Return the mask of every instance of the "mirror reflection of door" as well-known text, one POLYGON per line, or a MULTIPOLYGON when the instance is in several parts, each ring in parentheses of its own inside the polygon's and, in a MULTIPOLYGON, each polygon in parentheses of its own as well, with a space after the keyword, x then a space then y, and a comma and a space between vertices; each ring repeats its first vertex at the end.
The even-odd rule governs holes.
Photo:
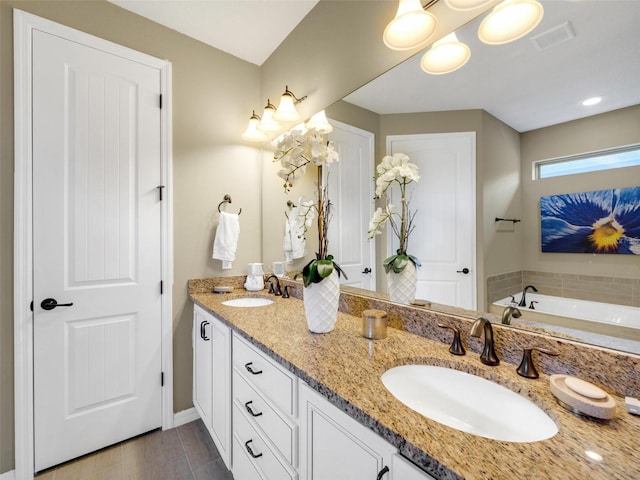
MULTIPOLYGON (((408 252, 420 259, 422 266, 418 271, 416 297, 438 303, 475 310, 477 305, 475 252, 476 248, 475 219, 475 151, 476 147, 475 132, 459 132, 440 134, 399 135, 387 137, 387 154, 404 153, 410 157, 410 161, 419 167, 420 179, 412 190, 409 208, 416 213, 414 221, 415 229, 409 239, 408 252)), ((394 234, 389 234, 387 255, 391 255, 399 246, 394 234)), ((391 203, 398 204, 396 192, 391 192, 391 203)))
POLYGON ((333 164, 325 170, 328 174, 329 195, 332 202, 333 214, 329 229, 329 251, 346 274, 348 280, 342 277, 341 284, 375 291, 375 242, 367 237, 368 224, 373 213, 374 134, 340 122, 330 120, 334 130, 327 136, 333 143, 340 157, 339 162, 333 164))

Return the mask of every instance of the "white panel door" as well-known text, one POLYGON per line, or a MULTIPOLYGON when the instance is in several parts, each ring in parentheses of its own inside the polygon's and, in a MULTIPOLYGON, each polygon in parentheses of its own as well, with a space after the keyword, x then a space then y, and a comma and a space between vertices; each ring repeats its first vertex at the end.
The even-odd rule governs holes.
POLYGON ((368 290, 375 290, 375 240, 369 240, 367 233, 369 222, 373 214, 374 176, 373 144, 374 134, 331 119, 334 130, 327 136, 333 143, 341 159, 324 170, 328 172, 329 190, 333 215, 329 229, 329 251, 346 274, 349 280, 341 277, 341 284, 348 285, 368 290))
POLYGON ((40 31, 33 31, 33 144, 34 386, 35 467, 37 471, 161 426, 161 295, 160 206, 157 188, 160 183, 160 70, 40 31), (53 299, 63 306, 48 310, 42 307, 44 300, 53 299))
MULTIPOLYGON (((410 208, 417 211, 414 221, 415 229, 410 238, 408 251, 421 261, 422 267, 418 269, 418 281, 416 297, 443 304, 472 309, 476 309, 475 236, 475 132, 391 136, 387 138, 387 151, 391 153, 405 153, 419 166, 420 178, 412 193, 410 208)), ((398 240, 393 237, 390 242, 389 255, 397 249, 398 240)))

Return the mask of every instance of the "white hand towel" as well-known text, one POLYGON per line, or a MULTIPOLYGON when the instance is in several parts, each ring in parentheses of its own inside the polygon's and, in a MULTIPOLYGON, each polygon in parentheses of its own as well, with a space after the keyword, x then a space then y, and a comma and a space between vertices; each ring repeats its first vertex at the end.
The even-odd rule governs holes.
POLYGON ((285 261, 290 262, 295 259, 304 257, 306 253, 306 242, 304 236, 304 226, 305 221, 304 216, 301 216, 300 207, 303 199, 301 197, 298 201, 298 206, 293 207, 286 216, 284 242, 285 261))
POLYGON ((240 229, 239 222, 239 215, 225 212, 220 212, 219 223, 217 228, 213 246, 213 251, 212 258, 222 260, 222 269, 231 269, 235 256, 240 229))

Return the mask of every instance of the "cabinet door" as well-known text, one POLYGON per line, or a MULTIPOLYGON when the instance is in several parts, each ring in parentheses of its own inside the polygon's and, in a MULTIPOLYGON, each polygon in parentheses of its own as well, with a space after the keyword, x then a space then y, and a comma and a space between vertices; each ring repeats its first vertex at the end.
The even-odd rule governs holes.
POLYGON ((390 476, 389 471, 392 455, 397 451, 393 446, 334 406, 306 385, 300 383, 301 446, 301 477, 308 480, 388 480, 390 476))
POLYGON ((211 335, 211 316, 197 306, 194 308, 193 339, 193 400, 194 406, 209 431, 211 432, 212 392, 212 387, 211 364, 212 358, 211 335))
POLYGON ((392 460, 392 468, 391 466, 392 475, 391 480, 437 480, 408 461, 398 454, 394 454, 392 460))
POLYGON ((211 415, 212 437, 227 468, 231 469, 231 333, 230 328, 214 317, 212 317, 211 326, 212 358, 211 378, 212 384, 212 411, 211 415))

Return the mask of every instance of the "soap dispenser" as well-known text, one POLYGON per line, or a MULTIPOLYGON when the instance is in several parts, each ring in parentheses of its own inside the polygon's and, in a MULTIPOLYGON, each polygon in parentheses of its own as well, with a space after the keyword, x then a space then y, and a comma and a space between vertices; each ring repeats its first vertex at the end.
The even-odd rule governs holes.
POLYGON ((264 280, 263 263, 249 263, 247 269, 248 273, 244 287, 247 291, 259 291, 264 289, 264 280))

